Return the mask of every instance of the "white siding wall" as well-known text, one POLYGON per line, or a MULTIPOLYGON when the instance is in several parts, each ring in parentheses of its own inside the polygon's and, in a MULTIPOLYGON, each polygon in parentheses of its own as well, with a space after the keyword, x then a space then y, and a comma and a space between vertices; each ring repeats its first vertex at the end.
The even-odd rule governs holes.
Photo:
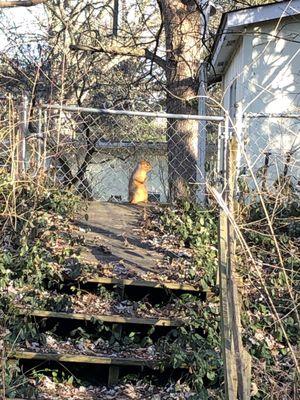
MULTIPOLYGON (((278 114, 283 113, 300 113, 300 18, 284 19, 276 30, 277 21, 262 24, 257 27, 249 27, 243 36, 243 43, 230 63, 224 78, 224 106, 228 110, 229 102, 229 93, 228 88, 233 78, 238 75, 237 101, 240 100, 245 114, 252 113, 278 114), (280 37, 274 38, 273 34, 280 37)), ((279 176, 283 170, 287 152, 293 152, 300 144, 300 120, 293 118, 246 118, 244 129, 247 153, 251 160, 254 169, 259 170, 263 165, 266 151, 271 152, 268 181, 271 185, 279 176)), ((300 179, 299 166, 300 156, 299 152, 293 153, 289 172, 293 177, 294 184, 300 179)))
POLYGON ((243 96, 243 87, 242 89, 243 81, 243 71, 244 63, 243 59, 244 54, 243 47, 243 40, 241 40, 236 51, 233 56, 225 74, 223 81, 223 104, 226 110, 230 110, 229 109, 230 87, 236 79, 236 101, 238 102, 242 100, 243 96))
POLYGON ((267 23, 263 24, 258 27, 250 28, 245 32, 244 41, 244 81, 247 83, 244 95, 244 102, 249 112, 279 113, 277 112, 299 112, 300 100, 300 48, 299 44, 300 38, 300 19, 290 19, 282 23, 276 30, 277 22, 267 23), (276 35, 285 39, 275 38, 271 35, 276 35), (294 42, 287 40, 296 40, 294 42))

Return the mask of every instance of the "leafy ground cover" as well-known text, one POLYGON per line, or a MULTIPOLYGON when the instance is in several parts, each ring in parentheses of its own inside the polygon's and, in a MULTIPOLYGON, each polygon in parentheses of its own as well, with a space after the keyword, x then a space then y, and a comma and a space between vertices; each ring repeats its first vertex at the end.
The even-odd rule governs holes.
MULTIPOLYGON (((300 213, 299 198, 293 196, 281 201, 271 196, 265 199, 269 221, 260 201, 241 207, 239 225, 251 255, 242 246, 238 246, 237 265, 241 281, 239 287, 242 311, 242 331, 244 344, 252 357, 252 397, 256 399, 294 399, 298 392, 299 378, 295 365, 299 352, 299 303, 300 261, 300 213), (274 233, 273 237, 270 231, 270 222, 274 233)), ((202 286, 214 292, 217 267, 217 233, 216 212, 203 210, 186 203, 168 209, 157 210, 152 217, 153 221, 143 232, 145 239, 157 247, 168 249, 177 254, 184 254, 187 250, 190 263, 190 278, 196 268, 195 280, 202 286)), ((199 394, 207 377, 211 378, 213 384, 222 383, 222 375, 220 355, 218 351, 220 344, 219 324, 220 320, 218 300, 203 302, 201 309, 195 309, 194 321, 190 330, 185 328, 177 328, 178 338, 170 343, 165 339, 165 351, 173 354, 173 362, 184 359, 190 363, 194 375, 193 383, 198 386, 199 394), (194 349, 193 356, 183 351, 187 346, 194 349), (199 336, 196 329, 199 325, 205 334, 199 336)), ((213 394, 222 397, 219 388, 213 394)))
POLYGON ((159 353, 154 345, 150 345, 142 348, 140 343, 134 343, 136 339, 132 336, 123 338, 121 343, 116 341, 109 340, 105 340, 100 337, 96 339, 82 330, 81 335, 77 335, 77 338, 73 338, 69 337, 64 340, 60 337, 54 335, 50 332, 42 333, 36 338, 32 340, 27 339, 23 341, 20 340, 15 346, 15 350, 33 351, 33 352, 57 354, 81 354, 89 356, 106 356, 122 358, 130 358, 141 359, 145 361, 150 361, 159 360, 159 353))
POLYGON ((151 221, 145 224, 139 231, 145 241, 155 248, 165 253, 165 263, 172 272, 174 280, 184 280, 196 285, 200 286, 204 289, 215 287, 216 280, 218 243, 217 224, 218 213, 216 209, 205 209, 187 202, 182 202, 177 205, 167 208, 157 208, 152 212, 151 221))
MULTIPOLYGON (((65 280, 70 278, 69 274, 78 276, 92 266, 81 265, 80 252, 84 242, 77 227, 72 223, 72 217, 79 209, 81 205, 79 198, 72 193, 41 182, 37 185, 29 182, 21 183, 16 189, 8 176, 3 176, 1 199, 2 247, 0 267, 1 271, 0 283, 1 297, 1 349, 4 360, 10 349, 23 349, 42 352, 97 354, 139 357, 148 360, 158 359, 158 368, 163 370, 169 366, 177 366, 188 365, 189 369, 185 374, 182 382, 189 380, 191 387, 205 393, 203 378, 214 385, 216 374, 208 371, 217 367, 208 363, 202 365, 201 378, 198 382, 191 378, 198 372, 199 353, 195 343, 200 339, 196 335, 194 343, 190 342, 193 334, 204 326, 204 322, 194 322, 195 316, 202 312, 203 303, 195 296, 187 294, 172 298, 170 304, 148 304, 147 299, 136 301, 122 300, 110 295, 101 287, 96 293, 79 292, 75 284, 73 294, 63 293, 65 280), (176 316, 190 319, 187 330, 172 329, 166 337, 160 338, 155 344, 152 339, 153 328, 145 334, 137 334, 133 331, 123 336, 121 340, 101 338, 101 329, 107 334, 107 327, 97 325, 97 337, 83 329, 78 330, 71 335, 62 337, 53 331, 41 331, 37 323, 18 314, 17 309, 24 306, 52 309, 68 310, 71 301, 72 310, 87 311, 91 301, 99 313, 104 310, 112 309, 121 315, 152 316, 176 316), (13 203, 6 202, 12 190, 15 198, 13 203)), ((174 241, 172 251, 176 260, 166 258, 164 270, 169 269, 170 273, 164 279, 194 280, 197 274, 193 274, 194 250, 181 244, 177 248, 174 241), (177 267, 183 262, 186 267, 186 273, 177 267)), ((24 376, 17 363, 4 362, 2 389, 8 397, 22 396, 26 397, 32 388, 30 381, 35 372, 24 376)), ((172 393, 168 391, 165 398, 187 398, 176 389, 172 393)), ((41 390, 37 381, 33 397, 41 390)), ((188 394, 190 399, 194 389, 189 389, 188 394)), ((152 218, 160 218, 155 212, 152 218)), ((77 382, 73 390, 79 390, 77 382)), ((146 226, 144 232, 146 241, 147 231, 146 226)), ((97 271, 102 270, 98 264, 97 271)), ((170 255, 170 245, 167 250, 170 255)))
MULTIPOLYGON (((146 278, 191 283, 208 291, 211 295, 201 297, 187 293, 173 296, 168 303, 152 303, 146 298, 140 300, 120 299, 117 294, 100 287, 94 292, 85 292, 75 284, 71 293, 64 293, 65 280, 82 275, 86 277, 94 272, 113 277, 131 277, 121 263, 95 266, 82 264, 79 253, 85 244, 80 231, 72 221, 72 215, 81 208, 80 199, 71 192, 44 183, 20 182, 17 187, 6 174, 1 173, 0 197, 1 224, 0 283, 0 315, 1 319, 0 342, 2 357, 2 389, 9 398, 34 393, 30 398, 68 398, 71 394, 77 399, 114 398, 145 398, 147 389, 153 398, 170 399, 223 399, 223 385, 222 361, 220 351, 220 323, 218 290, 216 282, 218 258, 217 210, 202 209, 186 202, 167 208, 155 208, 138 232, 147 244, 165 254, 160 274, 146 278), (132 355, 151 360, 157 357, 159 368, 187 366, 179 382, 163 386, 131 378, 115 388, 95 387, 75 379, 72 374, 58 379, 48 371, 24 376, 18 365, 6 362, 7 349, 12 347, 41 351, 45 351, 132 355), (82 313, 91 310, 91 303, 95 314, 116 313, 120 315, 143 317, 177 317, 188 320, 187 324, 174 328, 154 343, 151 331, 142 334, 128 333, 120 340, 106 338, 108 332, 104 325, 97 325, 97 334, 105 333, 104 337, 94 335, 83 329, 63 338, 54 331, 40 331, 37 325, 28 318, 22 319, 17 311, 22 307, 82 313)), ((294 197, 283 204, 270 198, 267 203, 275 235, 270 235, 270 226, 260 205, 255 203, 242 209, 239 225, 251 252, 246 252, 243 246, 238 247, 238 268, 242 281, 240 288, 244 345, 252 357, 252 395, 253 399, 288 400, 297 398, 297 376, 295 365, 299 336, 299 322, 297 312, 299 285, 299 203, 294 197)))
POLYGON ((62 399, 87 400, 99 399, 108 400, 169 400, 185 400, 195 398, 195 392, 191 390, 189 386, 180 382, 163 386, 154 385, 144 380, 133 383, 126 383, 110 388, 104 386, 100 387, 92 386, 74 385, 71 379, 60 379, 56 376, 51 378, 41 373, 35 376, 32 380, 32 385, 39 388, 38 400, 58 400, 62 399))
MULTIPOLYGON (((168 318, 187 319, 187 303, 182 301, 183 296, 175 297, 165 304, 152 304, 146 299, 136 301, 129 299, 123 300, 119 299, 117 293, 106 290, 103 286, 99 286, 97 294, 86 292, 81 289, 76 290, 76 294, 59 293, 55 291, 47 291, 41 292, 29 291, 21 292, 19 290, 14 299, 16 307, 29 312, 34 309, 71 313, 99 315, 119 315, 128 317, 153 318, 159 318, 163 317, 168 318)), ((200 301, 196 296, 191 304, 194 308, 199 307, 200 301)))
POLYGON ((269 222, 260 202, 254 203, 242 210, 242 218, 240 226, 255 262, 255 269, 249 255, 241 247, 239 251, 239 272, 243 279, 243 310, 242 317, 244 342, 252 357, 253 369, 253 377, 255 398, 262 399, 293 399, 298 397, 299 376, 295 367, 295 361, 298 357, 299 351, 299 331, 300 327, 299 314, 300 251, 300 210, 299 197, 292 195, 281 200, 277 197, 270 195, 265 198, 266 209, 270 218, 269 222), (270 230, 270 222, 274 232, 273 236, 270 230))

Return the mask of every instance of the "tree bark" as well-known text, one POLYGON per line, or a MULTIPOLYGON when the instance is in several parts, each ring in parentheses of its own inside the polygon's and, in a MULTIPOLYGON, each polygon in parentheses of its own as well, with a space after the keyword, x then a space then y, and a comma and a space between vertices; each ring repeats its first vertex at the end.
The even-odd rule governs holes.
POLYGON ((70 180, 69 184, 74 185, 78 184, 78 189, 80 193, 82 193, 85 198, 91 200, 93 199, 92 193, 92 189, 88 179, 86 175, 87 170, 93 158, 95 153, 97 152, 96 145, 98 138, 93 136, 88 124, 84 122, 84 127, 85 137, 87 149, 83 160, 77 171, 75 176, 70 180))
POLYGON ((113 36, 116 37, 118 36, 118 29, 119 11, 119 0, 114 0, 113 13, 113 36))
MULTIPOLYGON (((97 47, 79 44, 70 45, 71 50, 82 51, 101 52, 114 55, 121 55, 149 59, 164 69, 166 76, 167 106, 167 112, 175 114, 197 114, 197 101, 195 101, 198 91, 199 84, 198 73, 200 65, 201 37, 201 15, 197 0, 157 0, 160 8, 166 39, 166 55, 164 59, 143 47, 121 47, 114 43, 97 47)), ((198 148, 198 121, 182 120, 169 119, 167 128, 169 183, 169 195, 171 202, 177 198, 194 196, 196 192, 198 148)))
MULTIPOLYGON (((177 114, 197 114, 197 109, 192 106, 190 99, 196 97, 198 92, 198 72, 200 61, 201 37, 200 33, 201 21, 200 13, 194 0, 159 0, 164 20, 164 26, 166 41, 166 57, 167 101, 167 112, 177 114)), ((195 189, 198 151, 197 147, 198 137, 198 122, 189 120, 169 120, 167 133, 168 141, 168 157, 169 179, 170 201, 195 194, 195 189)))
POLYGON ((97 52, 102 53, 114 55, 128 56, 138 58, 143 58, 151 60, 164 69, 166 68, 165 60, 155 54, 146 48, 142 47, 128 47, 120 46, 119 44, 111 43, 109 46, 103 45, 96 47, 88 45, 76 44, 72 44, 69 46, 70 50, 77 51, 97 52))
POLYGON ((49 0, 12 0, 10 1, 0 1, 0 8, 10 8, 23 6, 24 7, 29 7, 34 6, 40 4, 46 3, 49 0))

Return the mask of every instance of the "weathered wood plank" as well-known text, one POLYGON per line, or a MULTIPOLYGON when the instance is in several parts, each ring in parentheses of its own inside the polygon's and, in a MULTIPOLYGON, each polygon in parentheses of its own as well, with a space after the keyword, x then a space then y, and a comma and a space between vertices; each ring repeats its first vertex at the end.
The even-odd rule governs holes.
POLYGON ((11 358, 33 360, 57 361, 62 362, 82 363, 95 364, 111 365, 128 366, 144 366, 153 367, 155 362, 146 360, 130 358, 115 357, 103 356, 91 356, 75 354, 68 354, 46 353, 42 353, 27 351, 18 350, 11 353, 9 357, 11 358))
POLYGON ((221 312, 222 344, 225 384, 225 396, 226 400, 250 400, 251 358, 243 347, 241 328, 240 305, 240 300, 236 281, 237 275, 236 266, 237 262, 236 255, 236 236, 235 227, 233 222, 237 214, 238 208, 235 200, 238 144, 236 136, 231 132, 230 138, 228 120, 227 119, 225 129, 225 145, 223 165, 221 169, 223 173, 224 184, 223 185, 223 198, 227 208, 220 211, 219 224, 219 265, 221 312))
MULTIPOLYGON (((237 255, 236 251, 237 243, 235 231, 232 223, 228 220, 228 234, 229 238, 228 243, 228 251, 229 255, 228 260, 228 286, 229 304, 231 308, 232 327, 231 325, 234 348, 237 380, 238 384, 238 398, 241 400, 250 400, 251 367, 251 358, 250 356, 243 347, 242 338, 242 331, 240 309, 241 305, 241 301, 239 297, 236 281, 237 276, 238 276, 236 268, 237 264, 237 255)), ((228 177, 229 188, 228 193, 228 208, 235 219, 238 214, 238 205, 235 200, 236 186, 237 161, 238 147, 238 141, 236 135, 232 135, 229 144, 228 177)), ((239 119, 242 119, 242 111, 240 105, 238 108, 239 119)), ((236 122, 241 126, 242 120, 236 122)))
POLYGON ((93 320, 97 320, 105 322, 113 323, 126 324, 151 325, 158 326, 179 326, 183 324, 183 321, 167 318, 147 318, 129 317, 125 317, 118 315, 97 315, 78 313, 57 312, 44 310, 30 310, 24 309, 20 310, 20 314, 26 314, 32 316, 48 318, 55 318, 68 319, 89 321, 93 320))
MULTIPOLYGON (((119 379, 120 371, 120 367, 118 366, 110 366, 109 369, 108 380, 108 384, 109 386, 113 386, 117 384, 119 379)), ((122 325, 118 324, 113 324, 112 329, 112 333, 113 337, 119 341, 121 339, 122 333, 122 325)), ((124 295, 124 292, 125 291, 121 290, 123 293, 124 295)))
POLYGON ((111 365, 109 368, 108 381, 108 386, 114 386, 118 384, 120 373, 120 366, 111 365))
POLYGON ((76 221, 81 230, 85 241, 88 245, 83 248, 79 260, 82 266, 87 265, 94 266, 94 271, 90 270, 89 276, 84 276, 84 269, 82 272, 82 281, 106 284, 112 283, 119 285, 161 288, 166 288, 172 290, 182 290, 199 291, 199 288, 195 288, 193 284, 185 283, 177 283, 175 278, 170 282, 162 281, 164 276, 167 281, 168 279, 170 266, 161 267, 165 256, 170 254, 167 252, 159 251, 146 241, 141 234, 141 222, 145 208, 137 205, 93 201, 88 203, 88 207, 86 211, 87 219, 80 216, 76 221), (110 279, 101 274, 102 267, 108 265, 115 266, 120 263, 124 276, 113 275, 110 279), (157 275, 161 277, 161 282, 155 281, 157 275))
POLYGON ((92 277, 88 278, 83 278, 85 282, 93 283, 108 284, 120 284, 126 286, 134 286, 154 288, 162 288, 173 290, 181 290, 201 292, 205 292, 206 291, 192 285, 183 283, 170 282, 166 282, 162 283, 163 282, 149 281, 143 280, 127 279, 123 279, 104 277, 92 277))
POLYGON ((236 368, 235 361, 233 357, 233 343, 231 327, 231 312, 229 303, 228 286, 228 225, 227 227, 228 222, 227 217, 221 209, 219 220, 219 276, 220 294, 221 316, 222 351, 223 352, 224 374, 225 384, 226 400, 237 400, 237 387, 236 368))

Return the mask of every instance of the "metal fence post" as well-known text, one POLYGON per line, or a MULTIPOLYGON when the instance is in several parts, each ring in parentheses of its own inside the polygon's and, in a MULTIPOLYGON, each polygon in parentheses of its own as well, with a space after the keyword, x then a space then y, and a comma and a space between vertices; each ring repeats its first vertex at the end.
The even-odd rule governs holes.
POLYGON ((21 175, 26 171, 26 137, 28 122, 28 100, 27 96, 23 96, 23 99, 20 112, 20 119, 19 130, 20 134, 19 139, 19 166, 18 170, 21 175))
MULTIPOLYGON (((206 156, 206 139, 207 121, 203 120, 204 121, 199 121, 198 130, 198 144, 197 177, 197 182, 199 186, 196 193, 196 198, 198 203, 204 203, 205 201, 206 187, 205 182, 206 184, 205 162, 206 156)), ((204 61, 200 67, 200 77, 199 92, 198 111, 198 115, 206 115, 206 102, 207 78, 207 65, 204 61)))
POLYGON ((42 165, 43 171, 46 171, 47 167, 47 143, 48 125, 48 121, 47 116, 48 118, 48 114, 47 110, 43 110, 42 115, 44 125, 42 125, 43 135, 43 167, 42 165))

